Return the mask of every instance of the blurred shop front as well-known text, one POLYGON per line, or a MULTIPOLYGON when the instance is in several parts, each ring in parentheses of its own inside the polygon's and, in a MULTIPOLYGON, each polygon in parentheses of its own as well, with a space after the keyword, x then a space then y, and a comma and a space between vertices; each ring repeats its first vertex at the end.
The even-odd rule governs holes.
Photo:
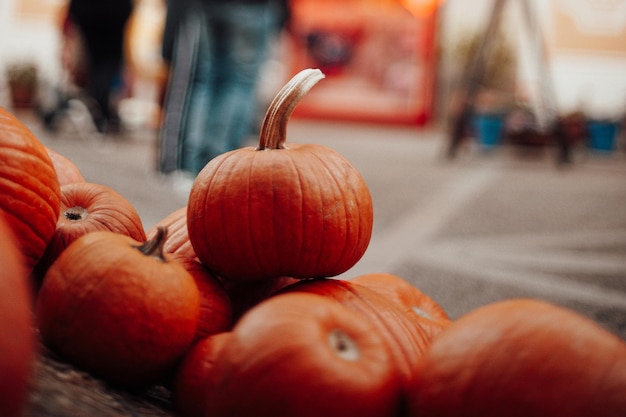
POLYGON ((429 0, 292 0, 292 32, 284 55, 288 60, 289 73, 294 74, 304 68, 319 68, 326 74, 326 79, 315 87, 296 109, 294 116, 352 121, 422 125, 427 123, 432 117, 434 103, 436 72, 436 24, 437 0, 429 0))

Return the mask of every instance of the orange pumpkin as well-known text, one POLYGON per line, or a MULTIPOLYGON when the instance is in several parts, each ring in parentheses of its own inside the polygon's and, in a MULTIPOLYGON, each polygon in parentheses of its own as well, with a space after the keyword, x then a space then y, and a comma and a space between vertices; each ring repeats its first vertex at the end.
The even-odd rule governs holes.
POLYGON ((41 258, 56 228, 56 224, 59 214, 60 190, 58 179, 51 160, 44 146, 25 125, 12 114, 0 106, 0 209, 6 213, 6 221, 16 237, 26 268, 29 273, 41 258))
POLYGON ((0 416, 19 416, 26 405, 32 368, 35 360, 36 348, 36 338, 33 329, 31 306, 33 302, 31 288, 29 282, 14 235, 4 221, 3 214, 0 210, 0 264, 2 268, 0 276, 0 416))
POLYGON ((177 369, 172 389, 172 400, 173 406, 178 415, 185 417, 202 417, 205 415, 201 404, 205 395, 205 385, 209 383, 213 369, 215 363, 221 350, 226 343, 230 336, 230 332, 223 332, 209 336, 195 343, 191 349, 185 355, 181 363, 177 369))
POLYGON ((156 233, 158 227, 167 227, 169 236, 165 244, 164 249, 165 253, 179 254, 189 258, 195 258, 196 255, 189 239, 189 235, 187 229, 187 206, 184 206, 169 214, 148 230, 146 234, 149 237, 153 237, 156 233))
POLYGON ((404 279, 396 275, 384 273, 372 273, 359 276, 350 280, 350 282, 365 286, 383 295, 402 308, 409 315, 413 317, 424 330, 430 340, 451 324, 451 321, 442 307, 435 301, 404 279))
POLYGON ((458 319, 435 339, 419 364, 409 397, 410 416, 450 416, 565 417, 616 417, 626 415, 626 344, 616 336, 600 327, 594 322, 566 309, 540 301, 525 299, 515 299, 495 303, 479 308, 458 319))
POLYGON ((88 233, 96 231, 109 231, 126 235, 138 241, 142 242, 146 240, 140 216, 132 204, 121 195, 111 188, 107 186, 82 181, 61 186, 61 211, 55 232, 37 269, 38 275, 43 276, 48 268, 65 248, 78 238, 88 233))
POLYGON ((84 182, 85 180, 77 166, 70 159, 56 151, 48 147, 46 147, 47 152, 50 157, 56 172, 59 183, 62 186, 66 184, 70 184, 80 182, 84 182))
POLYGON ((373 324, 377 332, 381 334, 388 345, 397 370, 401 375, 405 383, 413 378, 415 369, 420 357, 426 349, 429 342, 428 336, 420 326, 416 326, 412 317, 389 300, 366 287, 343 280, 331 279, 315 279, 301 281, 286 287, 279 292, 283 293, 302 292, 316 294, 335 300, 373 324))
POLYGON ((305 70, 294 77, 278 94, 268 110, 261 130, 258 147, 248 147, 225 153, 211 160, 197 176, 190 192, 187 215, 189 238, 198 258, 217 275, 226 279, 241 281, 257 281, 286 276, 302 278, 335 276, 349 269, 361 258, 369 243, 373 224, 373 208, 369 190, 361 175, 348 160, 332 149, 319 145, 286 144, 286 127, 289 117, 297 103, 315 83, 324 76, 319 70, 305 70))
POLYGON ((191 275, 178 263, 170 260, 162 254, 162 246, 167 230, 162 228, 156 238, 142 244, 127 236, 111 232, 93 232, 82 236, 65 249, 48 270, 37 299, 36 312, 40 332, 44 343, 74 364, 112 383, 127 387, 137 388, 158 382, 169 376, 180 357, 190 346, 196 333, 200 310, 198 289, 191 275))
POLYGON ((214 359, 210 357, 211 369, 200 381, 201 387, 192 388, 202 394, 196 404, 204 416, 248 416, 263 417, 296 416, 302 417, 389 416, 397 415, 401 398, 398 379, 386 343, 373 325, 354 312, 327 298, 312 294, 279 294, 261 303, 249 311, 235 326, 214 359))
POLYGON ((184 256, 175 253, 170 255, 171 259, 182 265, 185 269, 193 278, 198 288, 200 295, 200 312, 198 326, 194 340, 196 341, 218 333, 226 332, 231 329, 233 322, 233 312, 231 300, 221 282, 208 271, 197 259, 184 256))

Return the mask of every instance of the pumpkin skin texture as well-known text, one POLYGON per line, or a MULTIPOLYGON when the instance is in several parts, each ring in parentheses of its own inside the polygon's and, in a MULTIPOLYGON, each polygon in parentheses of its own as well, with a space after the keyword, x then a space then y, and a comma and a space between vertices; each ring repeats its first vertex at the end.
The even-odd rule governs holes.
POLYGON ((314 279, 299 282, 286 287, 279 293, 301 292, 320 295, 339 303, 358 314, 374 325, 377 331, 388 345, 398 373, 400 374, 404 385, 413 379, 417 363, 429 344, 428 337, 421 327, 416 325, 411 315, 407 314, 399 307, 384 297, 366 287, 348 281, 333 279, 314 279))
POLYGON ((283 294, 270 298, 250 310, 235 326, 229 337, 219 351, 208 376, 203 383, 204 397, 200 400, 204 416, 308 417, 383 416, 396 416, 401 398, 397 377, 386 345, 374 327, 358 315, 333 301, 313 294, 283 294))
POLYGON ((361 258, 369 244, 373 225, 373 208, 370 192, 363 178, 353 165, 339 153, 327 147, 310 144, 285 144, 287 119, 304 91, 299 83, 317 83, 316 73, 307 72, 296 77, 279 94, 268 110, 261 131, 258 147, 241 148, 218 156, 209 162, 197 176, 191 190, 188 205, 187 220, 190 241, 199 259, 221 278, 237 281, 258 281, 280 277, 306 278, 335 276, 348 270, 361 258))
POLYGON ((220 281, 211 274, 197 259, 175 254, 170 254, 171 259, 182 265, 185 269, 193 278, 199 291, 200 297, 200 312, 197 330, 193 341, 198 341, 214 334, 225 332, 231 329, 233 322, 233 312, 230 298, 220 281))
POLYGON ((429 341, 452 323, 449 317, 443 308, 435 301, 407 281, 400 277, 392 274, 382 273, 372 273, 359 276, 350 280, 350 282, 365 286, 388 298, 395 304, 401 307, 408 315, 412 316, 427 334, 429 341))
POLYGON ((28 273, 30 273, 43 254, 56 228, 56 223, 59 215, 60 187, 54 167, 45 147, 23 123, 12 114, 0 106, 0 209, 6 213, 5 219, 17 240, 28 273))
POLYGON ((48 147, 46 147, 47 152, 54 166, 60 186, 80 182, 84 182, 85 180, 79 169, 69 158, 48 147))
POLYGON ((140 388, 168 378, 182 354, 190 347, 197 329, 199 314, 199 292, 191 275, 178 263, 170 260, 159 252, 166 231, 162 231, 157 239, 142 244, 127 236, 111 232, 94 232, 86 234, 67 247, 48 271, 37 299, 36 315, 43 342, 69 361, 96 376, 123 387, 140 388))
POLYGON ((172 388, 172 399, 173 407, 179 416, 188 417, 202 417, 204 412, 201 405, 203 401, 205 389, 204 385, 208 383, 210 377, 216 360, 220 351, 230 336, 229 332, 215 334, 202 339, 195 343, 190 350, 186 353, 177 370, 172 388))
POLYGON ((187 205, 176 210, 165 217, 147 231, 146 234, 148 238, 153 237, 156 233, 158 227, 163 226, 168 228, 168 238, 164 246, 164 252, 166 253, 179 254, 189 258, 196 258, 195 252, 189 240, 189 235, 187 229, 187 205))
POLYGON ((55 232, 37 269, 38 275, 43 276, 48 268, 65 248, 78 238, 88 233, 96 231, 109 231, 122 234, 141 242, 145 241, 146 237, 139 214, 131 203, 110 187, 98 184, 85 182, 78 182, 61 186, 61 197, 60 214, 55 232))
POLYGON ((36 341, 32 317, 32 289, 21 259, 21 254, 18 249, 16 240, 0 212, 0 264, 2 268, 0 275, 0 416, 14 417, 21 416, 28 397, 29 383, 36 354, 36 341))
POLYGON ((410 416, 453 416, 566 417, 616 417, 626 415, 626 344, 616 336, 600 327, 596 323, 568 310, 544 302, 526 299, 514 299, 488 305, 473 311, 458 319, 435 339, 420 363, 409 399, 410 416))

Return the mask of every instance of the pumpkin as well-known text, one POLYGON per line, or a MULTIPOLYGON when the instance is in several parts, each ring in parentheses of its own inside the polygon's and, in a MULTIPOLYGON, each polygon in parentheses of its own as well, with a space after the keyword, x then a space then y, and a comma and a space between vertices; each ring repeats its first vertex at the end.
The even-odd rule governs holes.
POLYGON ((355 313, 327 298, 312 294, 280 294, 268 299, 248 311, 235 326, 214 359, 210 357, 211 371, 199 379, 200 387, 190 387, 201 395, 196 404, 202 415, 209 416, 303 417, 392 416, 397 414, 401 398, 398 379, 386 343, 373 325, 355 313))
POLYGON ((64 185, 61 188, 61 195, 60 214, 55 231, 43 257, 37 268, 37 273, 41 277, 52 263, 66 247, 78 238, 88 233, 96 231, 109 231, 126 235, 138 241, 142 242, 146 240, 140 216, 132 204, 113 189, 107 186, 83 181, 64 185))
POLYGON ((52 162, 44 146, 27 127, 8 111, 0 106, 0 209, 6 213, 6 221, 16 237, 26 269, 30 273, 43 254, 56 228, 56 223, 59 215, 60 187, 52 162))
POLYGON ((176 372, 172 388, 172 399, 173 407, 179 416, 188 417, 204 417, 202 405, 205 390, 204 385, 208 383, 211 374, 218 355, 230 336, 230 332, 223 332, 206 337, 196 342, 185 355, 176 372))
POLYGON ((314 279, 299 282, 288 286, 278 293, 284 293, 301 292, 320 295, 340 303, 373 324, 377 332, 381 334, 388 345, 397 370, 402 377, 404 382, 411 381, 414 376, 414 371, 419 359, 429 344, 429 337, 420 326, 415 325, 412 316, 386 298, 366 287, 348 281, 335 279, 314 279))
POLYGON ((453 416, 562 417, 616 417, 626 415, 626 344, 616 336, 600 327, 594 322, 566 309, 541 301, 529 299, 512 299, 487 305, 470 312, 458 319, 435 339, 419 364, 409 397, 410 416, 453 416))
POLYGON ((365 286, 388 298, 416 320, 417 324, 422 327, 430 340, 451 324, 450 318, 441 306, 435 301, 404 279, 396 275, 385 273, 370 273, 351 279, 350 282, 365 286))
POLYGON ((175 253, 171 255, 171 259, 182 265, 185 269, 193 278, 198 288, 200 296, 200 312, 198 325, 194 339, 196 341, 212 335, 230 330, 233 322, 233 312, 231 300, 228 294, 220 281, 209 272, 197 259, 188 257, 175 253))
POLYGON ((337 152, 325 146, 310 144, 286 144, 287 121, 297 103, 324 75, 318 70, 304 70, 295 76, 278 94, 267 111, 261 129, 258 146, 238 149, 220 155, 208 162, 195 179, 189 196, 187 216, 189 239, 199 259, 217 275, 226 279, 241 281, 258 281, 285 276, 303 278, 335 276, 351 268, 363 255, 370 241, 373 223, 373 210, 370 192, 361 175, 347 159, 337 152))
POLYGON ((148 230, 145 234, 149 237, 153 237, 157 232, 158 227, 167 227, 169 236, 163 249, 165 253, 179 254, 189 258, 195 258, 196 255, 189 239, 189 235, 187 229, 187 206, 184 206, 167 215, 148 230))
POLYGON ((53 164, 60 185, 70 184, 80 182, 84 182, 85 180, 78 167, 68 158, 64 155, 46 146, 46 150, 53 164))
POLYGON ((162 228, 156 238, 142 244, 127 236, 107 231, 87 233, 68 246, 48 270, 37 298, 36 315, 43 342, 71 363, 116 385, 132 388, 138 388, 159 382, 169 377, 180 357, 190 346, 196 333, 200 311, 198 289, 192 277, 181 265, 162 254, 162 246, 167 232, 162 228))
POLYGON ((29 384, 36 354, 36 338, 33 330, 32 313, 31 309, 33 300, 31 288, 14 235, 4 220, 3 213, 0 211, 0 263, 2 270, 0 277, 0 416, 19 416, 25 407, 28 397, 29 384))

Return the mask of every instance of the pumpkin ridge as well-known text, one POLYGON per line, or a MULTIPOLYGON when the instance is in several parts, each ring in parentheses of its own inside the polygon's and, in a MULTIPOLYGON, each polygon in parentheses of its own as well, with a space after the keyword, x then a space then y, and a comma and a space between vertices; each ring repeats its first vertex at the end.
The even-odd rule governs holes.
MULTIPOLYGON (((58 205, 60 201, 60 187, 52 181, 48 182, 41 181, 40 176, 28 175, 24 175, 24 168, 5 165, 0 171, 0 180, 6 183, 11 184, 15 187, 28 192, 30 197, 34 196, 39 200, 45 202, 50 209, 50 213, 58 217, 59 211, 58 205)), ((16 195, 14 193, 9 195, 16 195)))
POLYGON ((16 169, 21 173, 20 179, 24 177, 24 171, 31 175, 28 176, 34 177, 40 180, 42 178, 50 179, 50 181, 53 185, 57 178, 57 174, 51 159, 45 152, 45 154, 39 149, 34 149, 29 146, 19 146, 20 144, 10 142, 8 143, 2 143, 2 152, 8 156, 15 155, 19 155, 19 158, 13 158, 9 157, 5 159, 3 163, 4 167, 8 167, 16 169), (34 168, 40 171, 43 168, 49 171, 46 176, 33 176, 24 163, 26 161, 34 168), (15 166, 13 162, 19 160, 21 162, 15 166))
MULTIPOLYGON (((299 203, 301 215, 301 226, 299 235, 301 240, 298 252, 299 256, 297 260, 297 265, 303 265, 303 259, 306 255, 305 250, 303 250, 303 244, 308 238, 306 233, 307 227, 306 216, 306 212, 304 209, 304 192, 302 191, 304 187, 304 183, 300 169, 300 168, 292 156, 292 153, 289 153, 289 160, 291 163, 297 176, 300 190, 301 190, 300 195, 299 203)), ((305 269, 309 269, 308 264, 305 269)))
MULTIPOLYGON (((345 204, 340 204, 344 212, 342 217, 344 220, 343 247, 341 251, 341 256, 335 256, 332 268, 327 268, 330 270, 336 271, 345 258, 347 249, 349 246, 349 238, 351 229, 350 226, 349 218, 345 204)), ((335 175, 333 175, 334 170, 329 166, 329 162, 324 158, 323 158, 317 153, 313 152, 310 154, 316 158, 332 180, 335 185, 335 191, 332 198, 336 201, 339 194, 342 189, 342 187, 335 175)), ((332 152, 334 157, 334 150, 327 148, 332 152)), ((320 250, 320 258, 323 253, 320 250)), ((324 225, 326 225, 326 221, 324 219, 324 225)), ((326 217, 326 213, 324 213, 324 217, 326 217)))
MULTIPOLYGON (((25 230, 33 232, 33 237, 38 238, 41 246, 47 246, 48 241, 39 229, 32 229, 30 222, 26 222, 23 218, 17 216, 13 213, 0 208, 0 213, 2 213, 13 231, 14 234, 17 235, 25 230), (19 233, 14 222, 20 223, 19 233), (10 218, 14 221, 9 221, 10 218)), ((28 242, 23 242, 26 248, 36 248, 39 246, 33 239, 29 239, 28 242)), ((38 261, 38 259, 33 258, 33 255, 29 255, 28 253, 23 253, 23 257, 29 260, 38 261)), ((18 249, 23 249, 24 246, 18 245, 18 249)), ((22 201, 18 203, 25 204, 22 201)), ((4 191, 0 190, 0 194, 4 191)))
MULTIPOLYGON (((394 343, 390 343, 390 345, 395 346, 398 352, 402 352, 402 359, 407 368, 413 371, 414 366, 411 365, 411 360, 414 356, 406 349, 404 343, 396 337, 397 332, 393 331, 388 320, 377 320, 382 326, 384 328, 388 338, 393 339, 394 343)), ((376 312, 377 317, 380 307, 371 302, 367 297, 362 297, 358 292, 357 288, 361 288, 361 290, 369 292, 377 296, 378 294, 363 286, 356 284, 346 282, 345 285, 342 281, 342 287, 352 294, 354 297, 359 299, 369 309, 376 312)), ((408 329, 407 334, 412 334, 411 330, 415 328, 409 328, 405 325, 407 321, 394 320, 393 322, 396 326, 401 325, 403 329, 408 329)), ((415 327, 416 331, 420 334, 422 341, 426 338, 424 333, 421 328, 415 327)), ((414 345, 416 349, 422 354, 424 353, 424 345, 414 345)), ((407 371, 401 371, 403 374, 407 371)))
POLYGON ((47 235, 43 229, 52 229, 52 232, 56 227, 56 223, 58 219, 58 208, 57 210, 38 194, 27 188, 23 187, 16 183, 4 178, 0 175, 0 202, 3 202, 2 206, 2 210, 11 215, 22 223, 29 226, 33 233, 37 235, 45 241, 47 241, 47 235), (21 191, 29 196, 29 200, 34 204, 29 204, 25 201, 9 197, 15 194, 15 188, 21 188, 21 191), (38 222, 32 222, 28 221, 28 215, 37 218, 38 222), (39 227, 32 227, 33 223, 39 225, 39 227), (8 206, 16 209, 7 210, 8 206), (6 201, 3 197, 7 197, 6 201))
MULTIPOLYGON (((324 220, 324 214, 322 211, 321 218, 322 227, 318 230, 316 230, 318 237, 315 239, 318 240, 317 257, 312 261, 311 266, 307 266, 307 268, 322 264, 325 256, 324 245, 326 227, 325 229, 326 222, 324 220)), ((325 190, 318 184, 317 190, 318 192, 318 201, 320 201, 322 210, 323 210, 324 206, 324 199, 326 195, 325 190)), ((312 155, 312 153, 308 153, 307 156, 312 158, 319 159, 316 155, 312 155)), ((314 172, 313 175, 317 175, 314 172)), ((304 252, 302 255, 305 256, 304 252)))
POLYGON ((30 223, 26 221, 24 216, 33 216, 46 221, 35 222, 38 224, 45 224, 52 225, 53 229, 56 227, 56 222, 58 218, 58 208, 55 210, 53 206, 45 199, 35 192, 12 181, 4 178, 0 174, 0 201, 8 204, 1 204, 5 211, 17 218, 21 219, 26 224, 30 223), (20 188, 22 192, 28 195, 29 200, 35 204, 29 204, 24 201, 9 197, 16 194, 15 188, 20 188), (6 210, 7 207, 21 207, 21 209, 15 210, 6 210))
MULTIPOLYGON (((228 153, 216 157, 207 164, 196 178, 192 187, 188 201, 186 221, 187 225, 187 229, 191 245, 194 246, 194 242, 198 242, 195 236, 202 235, 207 235, 207 227, 206 223, 202 221, 198 222, 194 222, 194 228, 190 229, 190 220, 193 220, 193 212, 199 212, 202 207, 209 207, 210 201, 214 196, 214 192, 210 191, 214 188, 213 176, 210 176, 206 187, 207 191, 201 201, 193 197, 198 186, 198 182, 205 180, 207 170, 210 169, 213 171, 219 170, 228 158, 228 153)), ((203 253, 213 253, 209 245, 205 245, 203 253)), ((201 261, 208 269, 212 268, 206 261, 206 259, 201 259, 201 261)), ((223 213, 220 213, 220 218, 223 218, 223 213)), ((194 252, 199 252, 194 248, 194 252)))
POLYGON ((109 230, 111 225, 115 225, 117 230, 119 230, 119 226, 122 226, 129 236, 138 241, 144 241, 146 238, 144 229, 134 221, 139 218, 139 215, 130 203, 126 204, 121 200, 116 202, 118 209, 120 205, 124 206, 118 210, 112 210, 104 203, 93 205, 93 211, 97 211, 98 215, 96 220, 109 230))
MULTIPOLYGON (((250 161, 245 161, 246 158, 241 158, 237 160, 238 163, 247 162, 247 188, 244 193, 247 197, 247 214, 242 216, 242 217, 247 224, 246 229, 250 230, 249 222, 250 214, 254 212, 252 205, 252 197, 254 194, 253 185, 253 179, 259 174, 255 168, 255 162, 258 162, 257 155, 265 155, 255 152, 251 156, 250 161)), ((255 241, 263 241, 263 239, 256 239, 253 235, 255 231, 250 231, 250 233, 246 233, 247 241, 247 245, 250 249, 255 265, 263 272, 263 275, 267 275, 267 265, 265 265, 263 257, 259 253, 259 249, 255 243, 255 241)), ((272 213, 276 206, 274 198, 273 176, 272 178, 272 190, 273 201, 272 213)), ((275 223, 272 218, 267 220, 272 222, 275 230, 276 221, 275 223)), ((274 252, 278 254, 279 252, 275 244, 274 252)), ((263 176, 267 176, 266 171, 261 168, 263 171, 263 176)), ((274 237, 276 236, 276 232, 274 229, 274 237)), ((280 261, 280 257, 277 254, 279 261, 280 261)), ((276 239, 272 240, 276 243, 276 239)))

